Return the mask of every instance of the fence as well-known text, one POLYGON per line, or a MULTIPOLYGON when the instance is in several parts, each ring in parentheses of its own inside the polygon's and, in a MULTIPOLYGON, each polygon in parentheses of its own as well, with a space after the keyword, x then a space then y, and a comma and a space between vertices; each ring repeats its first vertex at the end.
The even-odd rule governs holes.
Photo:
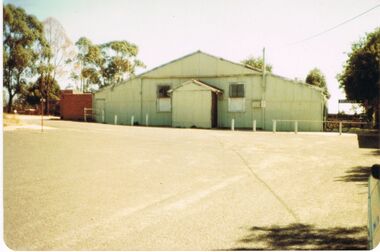
POLYGON ((95 121, 95 111, 91 108, 84 108, 84 121, 87 122, 88 120, 95 121))
MULTIPOLYGON (((357 130, 368 129, 372 128, 371 122, 344 121, 333 121, 329 120, 325 121, 311 120, 272 120, 272 131, 275 133, 279 131, 294 131, 294 133, 298 133, 300 131, 320 132, 321 131, 329 132, 334 131, 339 132, 340 135, 343 132, 348 132, 353 129, 357 130)), ((252 120, 252 129, 255 133, 256 129, 256 124, 257 126, 256 120, 252 120)), ((231 130, 234 131, 235 129, 235 119, 231 119, 231 130)))
POLYGON ((278 124, 284 123, 293 124, 293 129, 296 134, 299 130, 299 124, 303 123, 304 124, 318 124, 319 128, 321 125, 322 127, 321 131, 328 131, 326 132, 336 131, 340 133, 338 134, 342 134, 342 132, 348 132, 352 129, 368 129, 372 126, 370 122, 345 121, 326 121, 306 120, 273 120, 272 129, 275 134, 276 130, 277 132, 278 124))

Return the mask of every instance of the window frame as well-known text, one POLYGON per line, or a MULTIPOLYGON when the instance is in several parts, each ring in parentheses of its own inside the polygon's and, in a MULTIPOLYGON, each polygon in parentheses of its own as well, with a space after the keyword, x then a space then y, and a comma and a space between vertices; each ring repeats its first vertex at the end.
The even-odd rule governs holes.
POLYGON ((172 111, 172 106, 171 97, 168 93, 168 92, 172 87, 172 85, 171 84, 163 83, 162 84, 158 84, 156 87, 156 112, 159 113, 171 113, 172 111), (165 100, 170 103, 170 108, 167 110, 160 110, 160 102, 164 100, 165 100), (167 88, 166 93, 165 95, 162 95, 162 92, 160 92, 161 87, 162 88, 167 88))
POLYGON ((229 98, 245 98, 245 87, 244 83, 231 83, 229 86, 229 98), (233 90, 233 89, 235 86, 237 90, 233 90), (241 87, 242 87, 242 90, 238 89, 241 87), (242 94, 239 93, 242 91, 242 94))
POLYGON ((161 85, 157 85, 156 90, 156 97, 157 99, 166 98, 170 98, 170 96, 167 92, 171 89, 171 85, 169 84, 159 84, 161 85), (165 88, 165 87, 167 88, 166 93, 164 96, 161 96, 160 88, 161 90, 161 88, 165 88))

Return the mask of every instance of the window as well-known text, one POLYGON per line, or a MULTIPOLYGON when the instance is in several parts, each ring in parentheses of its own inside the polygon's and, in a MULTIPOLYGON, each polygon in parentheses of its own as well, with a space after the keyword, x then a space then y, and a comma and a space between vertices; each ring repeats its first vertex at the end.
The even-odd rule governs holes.
POLYGON ((231 98, 233 98, 240 97, 238 98, 244 97, 244 84, 230 84, 230 88, 229 93, 231 98))
POLYGON ((160 112, 171 112, 171 99, 169 98, 158 98, 157 101, 157 111, 160 112))
POLYGON ((158 86, 157 87, 157 111, 160 112, 171 112, 171 99, 168 93, 168 92, 171 88, 171 86, 169 85, 160 85, 158 86))
POLYGON ((228 111, 231 112, 245 112, 245 100, 244 96, 243 98, 237 97, 239 98, 229 98, 228 101, 228 111))
POLYGON ((169 96, 168 91, 169 91, 171 87, 168 85, 162 85, 157 87, 157 97, 160 98, 169 98, 169 96))

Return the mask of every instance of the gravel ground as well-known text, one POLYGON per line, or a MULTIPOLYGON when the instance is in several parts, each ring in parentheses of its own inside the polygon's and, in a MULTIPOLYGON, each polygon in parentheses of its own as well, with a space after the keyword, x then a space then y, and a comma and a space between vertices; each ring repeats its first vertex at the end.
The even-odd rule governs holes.
POLYGON ((29 126, 4 130, 4 238, 7 246, 16 250, 217 250, 244 249, 365 249, 367 244, 367 181, 369 168, 380 159, 378 149, 360 148, 356 134, 317 133, 284 133, 214 130, 133 127, 51 120, 44 122, 47 127, 42 134, 39 127, 29 125, 38 124, 38 117, 31 117, 26 121, 29 126))

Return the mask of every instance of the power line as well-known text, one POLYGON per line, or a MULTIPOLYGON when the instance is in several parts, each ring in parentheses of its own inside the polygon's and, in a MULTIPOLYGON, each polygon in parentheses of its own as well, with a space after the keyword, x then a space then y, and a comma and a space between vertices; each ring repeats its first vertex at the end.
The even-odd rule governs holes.
POLYGON ((380 7, 380 4, 377 5, 353 17, 344 21, 344 22, 338 24, 330 28, 318 33, 304 39, 288 44, 286 45, 289 46, 290 46, 298 44, 315 38, 333 30, 345 24, 354 20, 379 7, 380 7))

